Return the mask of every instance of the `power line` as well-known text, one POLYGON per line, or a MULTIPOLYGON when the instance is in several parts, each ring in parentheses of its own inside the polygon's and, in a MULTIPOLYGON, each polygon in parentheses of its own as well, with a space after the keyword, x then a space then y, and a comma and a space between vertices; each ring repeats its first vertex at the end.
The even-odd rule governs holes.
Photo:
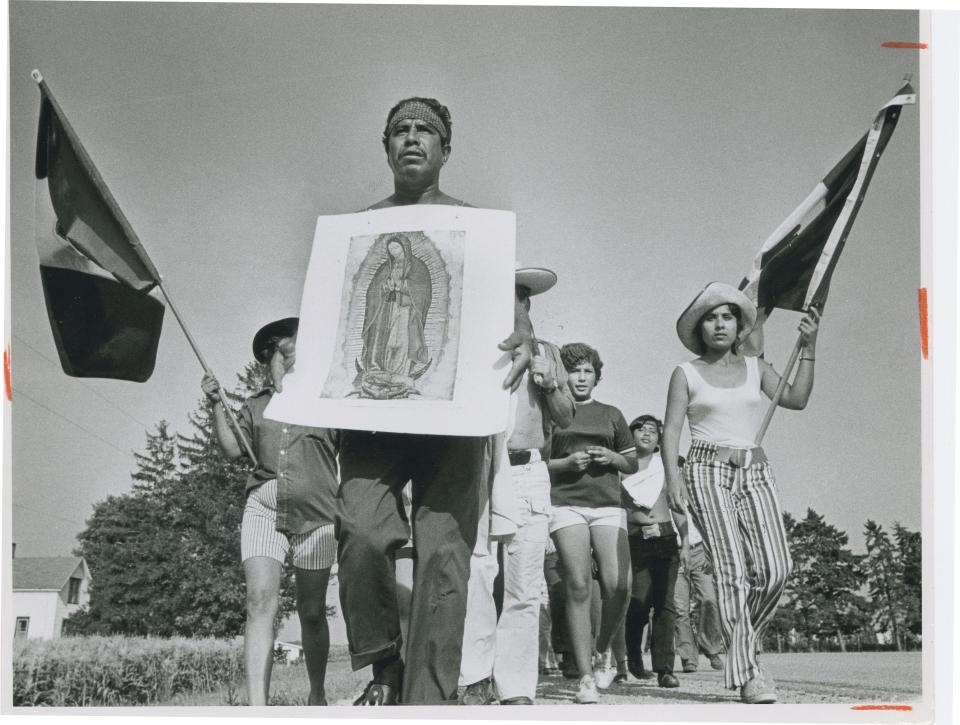
MULTIPOLYGON (((130 420, 138 424, 146 430, 150 427, 121 408, 108 398, 80 380, 76 380, 75 382, 105 402, 130 420)), ((14 334, 13 337, 40 357, 55 367, 59 370, 61 366, 59 362, 53 360, 36 348, 21 336, 14 334)))
POLYGON ((87 522, 76 519, 70 519, 38 509, 32 507, 14 503, 13 507, 29 511, 48 517, 56 519, 73 524, 77 524, 79 523, 84 524, 87 522))
POLYGON ((101 436, 69 418, 50 408, 46 405, 37 400, 18 387, 15 397, 22 396, 29 400, 39 407, 47 411, 56 417, 60 418, 75 427, 100 441, 111 448, 126 456, 131 456, 132 452, 128 450, 124 450, 103 438, 101 436))

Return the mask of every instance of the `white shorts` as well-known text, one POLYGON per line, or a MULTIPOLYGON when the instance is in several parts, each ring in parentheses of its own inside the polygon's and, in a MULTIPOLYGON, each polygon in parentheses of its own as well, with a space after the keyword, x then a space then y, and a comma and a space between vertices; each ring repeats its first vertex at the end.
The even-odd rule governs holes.
POLYGON ((330 568, 334 562, 337 548, 333 524, 326 524, 303 534, 288 534, 276 530, 277 480, 270 480, 260 485, 249 494, 244 509, 241 526, 241 561, 256 557, 268 557, 285 564, 288 553, 292 551, 292 562, 294 567, 306 570, 320 570, 330 568))
POLYGON ((626 511, 620 507, 551 506, 551 511, 549 529, 551 533, 563 528, 575 525, 585 525, 589 527, 602 526, 609 526, 627 530, 627 520, 626 511))

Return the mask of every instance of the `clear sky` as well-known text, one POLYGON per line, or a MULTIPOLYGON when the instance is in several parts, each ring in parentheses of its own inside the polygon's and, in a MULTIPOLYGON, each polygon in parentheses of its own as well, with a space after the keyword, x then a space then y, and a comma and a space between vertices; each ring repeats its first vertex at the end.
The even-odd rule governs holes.
MULTIPOLYGON (((620 407, 628 418, 648 411, 662 416, 670 371, 689 355, 674 335, 675 318, 708 280, 740 281, 759 245, 857 139, 910 72, 919 93, 917 51, 882 48, 883 41, 917 41, 917 11, 841 11, 68 3, 10 3, 10 248, 13 404, 13 536, 19 556, 67 554, 96 500, 129 490, 134 450, 142 449, 145 428, 164 418, 180 431, 199 398, 201 370, 168 311, 154 376, 145 384, 67 378, 59 368, 42 298, 34 239, 33 161, 39 94, 28 73, 39 67, 156 265, 215 372, 228 384, 249 359, 252 334, 265 322, 296 313, 317 214, 353 212, 391 193, 391 179, 379 141, 387 109, 407 95, 432 95, 451 107, 454 151, 441 179, 444 190, 475 205, 516 211, 520 261, 556 270, 560 282, 533 303, 532 316, 539 335, 554 342, 588 341, 599 349, 605 364, 596 398, 620 407)), ((920 526, 920 356, 917 292, 920 282, 919 113, 908 106, 875 175, 834 280, 820 336, 815 390, 805 412, 778 411, 764 444, 775 466, 784 507, 800 517, 810 505, 848 533, 859 550, 864 520, 920 526)), ((781 369, 795 338, 798 314, 776 311, 767 328, 767 358, 781 369)))

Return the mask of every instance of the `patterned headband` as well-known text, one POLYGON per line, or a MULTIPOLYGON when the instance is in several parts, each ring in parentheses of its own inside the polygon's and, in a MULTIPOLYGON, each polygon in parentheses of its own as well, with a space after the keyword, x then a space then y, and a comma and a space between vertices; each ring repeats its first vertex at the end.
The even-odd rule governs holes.
POLYGON ((445 142, 449 139, 449 130, 441 118, 432 107, 420 101, 410 101, 399 107, 388 122, 387 137, 391 134, 396 126, 404 120, 413 119, 421 121, 433 127, 445 142))

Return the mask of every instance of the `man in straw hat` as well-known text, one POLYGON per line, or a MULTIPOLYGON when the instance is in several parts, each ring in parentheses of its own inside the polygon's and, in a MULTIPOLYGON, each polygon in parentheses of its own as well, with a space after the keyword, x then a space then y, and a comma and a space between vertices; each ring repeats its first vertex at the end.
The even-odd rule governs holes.
MULTIPOLYGON (((743 293, 728 284, 712 282, 700 292, 678 319, 677 333, 684 346, 699 357, 675 368, 669 385, 662 449, 662 456, 671 508, 681 514, 687 502, 715 572, 721 622, 727 653, 723 676, 726 687, 739 690, 742 702, 753 704, 776 702, 774 680, 757 659, 764 627, 769 623, 791 572, 792 563, 773 472, 762 448, 755 442, 764 414, 780 383, 780 375, 766 361, 744 356, 738 347, 755 324, 757 309, 743 293), (684 418, 688 419, 692 441, 682 473, 677 466, 679 440, 684 418)), ((792 384, 785 385, 777 404, 790 409, 804 409, 812 390, 819 312, 811 307, 799 324, 800 365, 792 384)))
MULTIPOLYGON (((456 703, 470 562, 480 515, 480 488, 488 483, 492 452, 492 438, 381 433, 348 430, 342 436, 338 526, 340 595, 354 670, 372 665, 373 677, 355 705, 434 704, 456 703), (416 558, 407 643, 403 643, 397 607, 394 551, 406 544, 412 530, 416 558), (412 480, 412 523, 402 516, 401 489, 408 480, 412 480)), ((414 97, 402 100, 388 112, 382 142, 393 177, 394 192, 368 209, 420 204, 465 205, 439 189, 440 172, 450 156, 452 123, 448 109, 433 98, 414 97)), ((511 353, 513 364, 504 385, 516 387, 533 356, 533 333, 524 304, 515 305, 515 330, 500 348, 511 353)), ((273 377, 279 382, 296 359, 293 339, 279 343, 283 356, 273 377)))
MULTIPOLYGON (((505 456, 494 478, 489 506, 490 520, 482 517, 471 565, 460 680, 466 686, 459 699, 462 705, 488 705, 498 701, 503 705, 532 705, 537 685, 539 645, 539 610, 543 563, 548 533, 550 502, 550 478, 546 463, 552 426, 568 427, 574 417, 575 403, 564 380, 558 348, 538 339, 540 349, 512 400, 514 415, 504 444, 500 449, 505 456), (498 572, 498 544, 503 541, 503 605, 498 621, 492 585, 498 572)), ((515 284, 517 303, 529 310, 531 297, 546 291, 556 283, 556 274, 541 268, 517 268, 515 284)))

